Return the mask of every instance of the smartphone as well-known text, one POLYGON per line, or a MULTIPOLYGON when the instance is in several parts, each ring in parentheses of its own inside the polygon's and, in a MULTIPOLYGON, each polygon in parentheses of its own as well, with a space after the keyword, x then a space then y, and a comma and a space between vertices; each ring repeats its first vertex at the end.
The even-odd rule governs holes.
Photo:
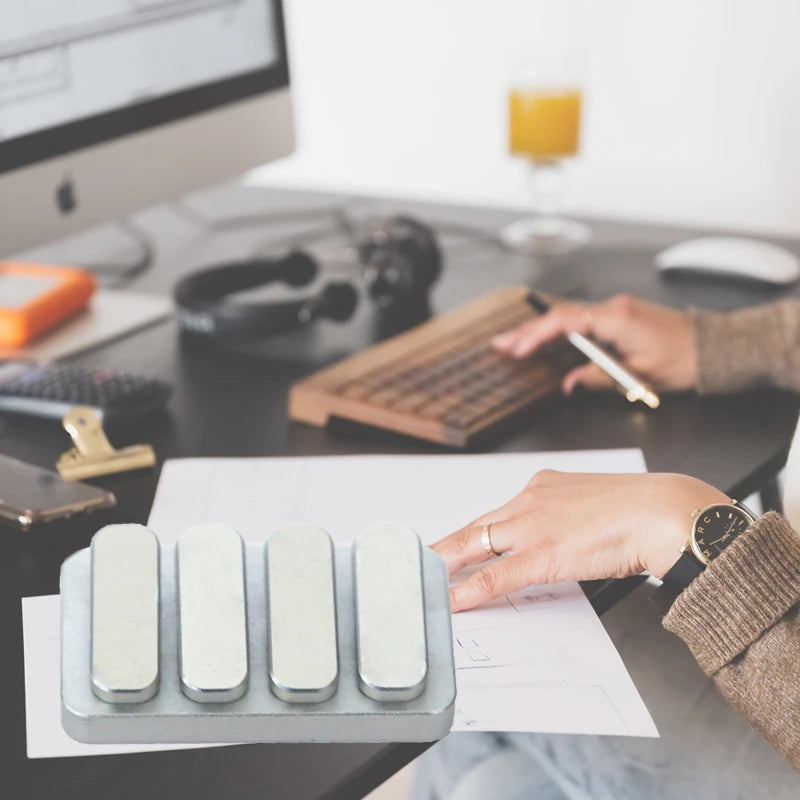
POLYGON ((0 519, 25 531, 36 524, 69 517, 75 514, 115 506, 116 497, 110 492, 78 482, 67 482, 56 473, 0 454, 0 519))

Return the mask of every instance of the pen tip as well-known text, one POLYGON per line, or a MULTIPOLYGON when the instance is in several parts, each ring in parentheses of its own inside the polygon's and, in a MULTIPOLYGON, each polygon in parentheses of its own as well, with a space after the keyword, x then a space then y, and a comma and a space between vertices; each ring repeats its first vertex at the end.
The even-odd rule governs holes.
POLYGON ((660 398, 655 392, 641 385, 639 385, 634 389, 627 391, 626 396, 629 402, 633 403, 640 400, 653 409, 660 407, 660 398))
POLYGON ((642 399, 650 408, 654 409, 660 407, 660 398, 654 392, 647 390, 643 395, 642 399))

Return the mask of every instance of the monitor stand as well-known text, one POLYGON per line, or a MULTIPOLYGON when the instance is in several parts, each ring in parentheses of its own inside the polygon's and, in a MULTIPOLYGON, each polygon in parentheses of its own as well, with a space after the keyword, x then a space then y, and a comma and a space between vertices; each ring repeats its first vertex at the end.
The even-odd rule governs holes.
POLYGON ((151 267, 156 255, 156 245, 150 234, 130 218, 94 227, 73 236, 29 250, 17 256, 20 260, 43 263, 71 265, 83 268, 92 273, 103 287, 110 288, 121 287, 151 267))

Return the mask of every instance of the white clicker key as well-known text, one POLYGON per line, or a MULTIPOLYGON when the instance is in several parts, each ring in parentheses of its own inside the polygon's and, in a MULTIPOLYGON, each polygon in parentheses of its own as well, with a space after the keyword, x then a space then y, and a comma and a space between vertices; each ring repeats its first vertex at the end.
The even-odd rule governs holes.
POLYGON ((181 689, 188 698, 201 703, 231 702, 243 696, 247 690, 249 674, 243 541, 235 529, 223 524, 205 524, 191 527, 183 532, 176 546, 181 689))
POLYGON ((91 544, 91 672, 92 690, 96 696, 108 703, 142 703, 152 698, 158 690, 159 680, 159 544, 154 534, 143 526, 132 523, 105 526, 93 538, 91 544))
POLYGON ((367 527, 356 539, 353 548, 357 635, 359 684, 362 692, 370 698, 386 702, 407 701, 418 697, 425 688, 427 673, 427 657, 421 544, 415 532, 406 526, 390 523, 379 523, 367 527))
POLYGON ((269 665, 271 690, 279 699, 294 703, 318 703, 330 698, 336 690, 339 670, 337 640, 333 549, 331 539, 322 528, 300 524, 287 524, 274 531, 267 541, 266 552, 267 587, 269 623, 269 665))

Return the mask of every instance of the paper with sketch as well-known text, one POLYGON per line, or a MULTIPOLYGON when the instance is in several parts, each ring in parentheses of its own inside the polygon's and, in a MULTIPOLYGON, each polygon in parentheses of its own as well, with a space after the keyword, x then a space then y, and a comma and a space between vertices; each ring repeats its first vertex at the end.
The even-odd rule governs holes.
POLYGON ((454 645, 458 695, 453 730, 612 734, 621 735, 657 736, 657 731, 616 652, 579 586, 571 582, 547 587, 532 587, 499 600, 489 606, 453 616, 454 645))
MULTIPOLYGON (((190 524, 214 521, 230 523, 249 541, 262 541, 276 525, 293 519, 323 525, 337 542, 348 542, 364 525, 377 520, 397 520, 414 527, 427 545, 509 499, 540 469, 598 472, 643 472, 646 466, 639 450, 485 455, 370 456, 176 460, 165 463, 148 524, 163 541, 173 541, 190 524)), ((458 694, 454 730, 488 730, 658 736, 655 725, 601 623, 577 584, 567 583, 544 587, 533 587, 453 618, 458 694)), ((24 603, 26 686, 29 757, 148 750, 140 745, 80 745, 61 731, 58 704, 58 607, 57 598, 25 598, 24 603), (33 697, 41 692, 50 698, 46 703, 33 697)))

